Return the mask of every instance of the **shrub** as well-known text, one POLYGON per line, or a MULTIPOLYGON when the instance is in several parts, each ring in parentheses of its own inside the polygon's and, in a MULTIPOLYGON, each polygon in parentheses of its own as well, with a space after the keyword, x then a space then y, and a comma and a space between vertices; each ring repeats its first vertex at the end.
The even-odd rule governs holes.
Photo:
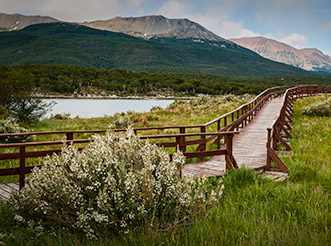
POLYGON ((160 106, 154 106, 149 110, 152 111, 159 111, 164 109, 160 106))
POLYGON ((324 116, 331 117, 331 97, 319 103, 313 104, 309 106, 302 109, 302 114, 310 116, 324 116))
POLYGON ((9 112, 7 108, 6 108, 1 105, 0 106, 0 119, 8 119, 9 116, 9 112))
MULTIPOLYGON (((21 127, 15 122, 8 120, 0 120, 0 134, 13 133, 21 133, 28 132, 27 128, 21 127)), ((16 136, 14 137, 0 137, 0 143, 16 143, 21 142, 28 141, 32 138, 28 136, 16 136)))
POLYGON ((59 120, 69 120, 70 118, 70 113, 63 113, 61 114, 51 114, 50 119, 59 120))
POLYGON ((118 233, 125 233, 131 230, 143 229, 154 232, 187 221, 214 204, 221 193, 220 185, 212 184, 205 179, 195 179, 191 178, 183 179, 179 178, 179 171, 186 158, 179 152, 174 154, 172 163, 166 151, 147 142, 144 144, 130 129, 125 138, 113 132, 109 132, 104 136, 95 136, 93 141, 80 153, 77 147, 64 145, 62 154, 49 157, 41 168, 34 168, 27 187, 19 194, 14 194, 9 201, 15 211, 17 220, 28 225, 36 225, 48 232, 62 227, 84 233, 89 238, 97 237, 103 231, 118 233))
POLYGON ((115 129, 125 129, 131 126, 132 124, 130 118, 128 116, 124 115, 125 116, 121 116, 115 120, 114 125, 115 125, 115 129))

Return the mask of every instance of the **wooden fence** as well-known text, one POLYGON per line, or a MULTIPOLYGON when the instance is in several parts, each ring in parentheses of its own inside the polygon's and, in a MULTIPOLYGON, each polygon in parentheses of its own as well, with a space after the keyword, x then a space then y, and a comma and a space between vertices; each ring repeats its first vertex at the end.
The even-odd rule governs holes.
POLYGON ((267 145, 267 151, 266 170, 275 171, 279 171, 287 173, 289 171, 285 165, 277 155, 275 151, 282 145, 286 151, 291 151, 292 149, 288 143, 288 139, 292 138, 290 131, 292 129, 291 124, 292 120, 293 104, 296 100, 304 97, 308 97, 321 94, 327 94, 331 92, 331 86, 305 85, 300 85, 287 89, 285 92, 283 99, 282 107, 277 118, 267 130, 268 132, 267 145), (275 169, 270 167, 271 161, 272 159, 279 168, 280 169, 275 169))
MULTIPOLYGON (((280 167, 282 164, 274 151, 278 142, 285 144, 281 136, 280 131, 285 132, 289 138, 290 133, 282 128, 291 129, 289 125, 292 105, 294 100, 310 94, 319 92, 328 93, 331 88, 314 86, 297 86, 292 88, 284 87, 276 87, 265 90, 249 102, 242 105, 236 109, 220 116, 204 124, 199 125, 183 126, 147 127, 133 129, 136 134, 144 133, 139 137, 142 139, 163 139, 174 138, 176 141, 168 142, 158 142, 157 144, 166 148, 172 147, 181 150, 187 158, 193 158, 197 157, 204 161, 207 156, 224 155, 226 162, 226 169, 237 168, 238 166, 232 154, 232 141, 234 134, 239 132, 239 130, 249 124, 266 102, 285 93, 284 104, 279 117, 268 131, 268 141, 267 145, 268 151, 267 169, 271 170, 270 165, 270 157, 280 167), (177 134, 168 134, 146 135, 146 132, 154 130, 162 132, 168 129, 178 130, 177 134), (217 146, 216 150, 206 151, 209 141, 217 146), (187 152, 187 146, 196 145, 194 152, 187 152), (197 139, 192 139, 192 137, 200 137, 197 139), (222 139, 225 146, 222 146, 222 139), (287 118, 284 122, 284 117, 287 118)), ((27 151, 27 147, 46 146, 61 145, 64 141, 44 141, 42 142, 14 143, 10 144, 0 144, 0 149, 13 150, 11 153, 0 153, 0 160, 8 160, 19 159, 19 167, 5 168, 0 169, 0 176, 19 175, 20 188, 24 187, 25 177, 35 166, 26 166, 26 158, 42 157, 56 153, 60 153, 61 149, 55 149, 32 151, 27 151)), ((66 144, 79 144, 88 143, 91 139, 75 139, 74 134, 86 134, 105 133, 107 130, 80 130, 78 131, 62 131, 40 132, 0 134, 0 138, 29 136, 50 135, 66 135, 66 144)), ((114 132, 121 132, 126 131, 123 129, 115 129, 114 132)), ((287 171, 286 166, 283 171, 287 171)))

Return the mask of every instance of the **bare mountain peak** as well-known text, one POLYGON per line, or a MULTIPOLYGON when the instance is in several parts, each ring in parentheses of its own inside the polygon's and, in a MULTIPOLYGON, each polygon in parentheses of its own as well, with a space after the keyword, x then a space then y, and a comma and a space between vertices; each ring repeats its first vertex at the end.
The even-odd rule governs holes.
POLYGON ((229 39, 239 45, 252 50, 264 57, 272 60, 284 63, 308 70, 324 70, 331 71, 331 61, 330 57, 324 54, 320 51, 318 49, 312 48, 297 49, 287 44, 271 39, 263 37, 247 37, 243 38, 229 39))
POLYGON ((34 15, 28 15, 30 16, 19 14, 12 14, 0 13, 0 31, 10 31, 22 29, 30 25, 44 23, 58 22, 58 20, 54 18, 46 16, 34 15))
POLYGON ((215 41, 224 41, 226 40, 213 33, 197 23, 190 20, 186 18, 182 19, 172 19, 165 17, 161 15, 148 15, 150 16, 132 17, 116 17, 109 20, 86 22, 82 23, 82 24, 93 28, 111 31, 125 33, 134 36, 139 37, 150 38, 155 36, 160 37, 194 38, 210 40, 215 41))

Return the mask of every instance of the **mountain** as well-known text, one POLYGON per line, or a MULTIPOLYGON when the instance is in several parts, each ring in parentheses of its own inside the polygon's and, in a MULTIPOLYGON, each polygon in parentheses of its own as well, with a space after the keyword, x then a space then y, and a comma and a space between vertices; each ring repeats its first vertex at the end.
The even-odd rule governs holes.
POLYGON ((291 65, 300 68, 307 70, 318 71, 331 71, 331 57, 324 54, 320 51, 316 49, 297 49, 284 43, 279 42, 275 40, 270 39, 263 37, 248 37, 250 38, 245 38, 229 39, 232 41, 257 53, 266 58, 276 61, 291 65))
POLYGON ((193 42, 193 39, 162 38, 152 38, 148 40, 131 36, 125 34, 99 30, 80 25, 58 22, 59 23, 38 24, 29 26, 22 30, 0 33, 0 64, 9 65, 14 65, 27 63, 38 64, 66 64, 90 67, 98 67, 121 68, 133 71, 155 71, 201 73, 206 73, 231 77, 257 77, 284 76, 288 75, 295 76, 309 76, 314 74, 297 68, 266 59, 247 49, 237 46, 231 46, 228 42, 210 41, 193 42))
POLYGON ((12 14, 0 13, 0 31, 8 31, 19 30, 24 28, 30 25, 42 23, 47 23, 58 22, 58 20, 54 18, 46 16, 29 16, 18 14, 12 14))
POLYGON ((84 22, 80 24, 93 28, 97 29, 123 33, 137 37, 149 38, 154 37, 174 37, 183 39, 187 38, 202 39, 213 41, 220 41, 224 42, 226 40, 213 33, 197 23, 191 21, 187 19, 170 19, 160 15, 150 15, 152 16, 132 17, 126 18, 118 17, 108 20, 101 20, 90 22, 84 22))

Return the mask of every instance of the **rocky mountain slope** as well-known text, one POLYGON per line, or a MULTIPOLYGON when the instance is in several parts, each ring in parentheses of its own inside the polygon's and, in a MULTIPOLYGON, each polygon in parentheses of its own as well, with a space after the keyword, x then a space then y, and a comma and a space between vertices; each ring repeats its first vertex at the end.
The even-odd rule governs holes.
POLYGON ((229 39, 232 41, 257 53, 266 58, 276 61, 291 65, 300 68, 307 70, 320 71, 331 71, 331 57, 324 54, 320 51, 316 49, 297 49, 289 45, 270 39, 263 37, 248 37, 250 38, 245 38, 229 39))
POLYGON ((132 36, 148 38, 155 37, 166 37, 187 38, 202 39, 214 41, 224 41, 226 40, 213 33, 197 23, 191 21, 187 19, 170 19, 160 15, 150 15, 152 16, 132 17, 126 18, 118 17, 108 20, 101 20, 90 22, 85 22, 81 24, 94 28, 104 30, 116 32, 121 32, 132 36))
POLYGON ((39 15, 33 16, 29 16, 18 14, 12 14, 0 13, 0 31, 8 31, 19 30, 24 28, 30 25, 42 23, 46 23, 57 22, 60 21, 56 19, 51 17, 45 16, 37 16, 39 15))

